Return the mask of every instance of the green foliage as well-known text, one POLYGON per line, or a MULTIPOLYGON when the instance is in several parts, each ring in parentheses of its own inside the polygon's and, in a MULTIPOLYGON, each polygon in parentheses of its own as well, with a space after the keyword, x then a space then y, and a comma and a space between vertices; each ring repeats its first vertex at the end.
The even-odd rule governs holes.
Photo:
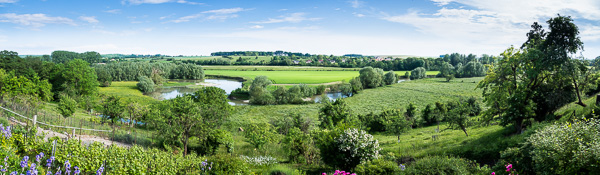
POLYGON ((364 88, 375 88, 383 85, 384 84, 383 79, 383 70, 378 68, 366 67, 359 71, 359 77, 364 88))
POLYGON ((406 120, 409 120, 411 125, 411 127, 416 119, 418 111, 416 106, 412 103, 409 103, 409 104, 406 108, 404 115, 406 118, 406 120))
POLYGON ((365 162, 367 163, 360 164, 354 168, 353 172, 357 174, 387 175, 393 175, 398 174, 402 171, 396 163, 392 161, 381 159, 377 159, 370 161, 365 162))
POLYGON ((451 110, 449 110, 445 118, 445 119, 449 124, 449 128, 460 129, 464 132, 466 136, 469 136, 466 129, 470 124, 469 115, 471 111, 471 110, 467 104, 463 103, 464 104, 460 104, 452 105, 451 110))
POLYGON ((209 157, 209 161, 214 163, 214 164, 211 170, 211 174, 250 174, 251 172, 247 163, 241 159, 239 157, 226 154, 220 154, 215 156, 209 157))
POLYGON ((60 113, 64 118, 71 117, 77 108, 77 102, 67 95, 62 95, 58 104, 58 109, 60 113))
POLYGON ((360 82, 360 77, 356 77, 352 79, 351 78, 350 82, 352 89, 352 93, 355 94, 356 94, 363 89, 363 86, 361 80, 360 82))
POLYGON ((503 162, 510 161, 521 161, 515 164, 517 170, 527 173, 536 174, 593 174, 600 171, 600 150, 600 145, 598 141, 600 130, 600 122, 594 118, 589 120, 577 120, 572 123, 557 124, 551 125, 539 130, 534 134, 530 136, 527 140, 521 147, 508 149, 502 153, 504 158, 503 162))
POLYGON ((29 79, 23 76, 19 76, 15 75, 15 72, 7 72, 0 68, 0 94, 10 94, 16 96, 20 96, 24 95, 31 96, 43 101, 50 101, 53 97, 53 93, 51 92, 52 86, 47 80, 42 80, 34 73, 33 77, 29 79))
POLYGON ((110 74, 109 70, 107 69, 96 69, 96 73, 98 78, 97 80, 100 84, 101 87, 109 87, 112 83, 113 78, 110 74))
POLYGON ((397 79, 396 74, 392 71, 390 71, 384 75, 384 81, 386 85, 389 85, 397 83, 397 79))
POLYGON ((275 97, 274 99, 273 95, 265 88, 272 83, 271 82, 266 76, 257 76, 253 81, 251 86, 250 89, 250 102, 253 104, 257 104, 262 105, 273 104, 275 101, 275 97))
POLYGON ((206 125, 210 128, 216 128, 220 127, 227 118, 233 113, 234 109, 229 103, 226 93, 224 90, 217 87, 202 87, 192 95, 193 99, 196 104, 200 106, 201 110, 201 114, 206 125))
POLYGON ((482 63, 475 61, 471 61, 462 67, 460 74, 461 77, 478 77, 485 76, 486 72, 486 69, 482 63))
POLYGON ((225 146, 227 150, 227 153, 233 153, 234 151, 234 141, 232 135, 227 131, 220 129, 216 129, 209 132, 208 135, 205 140, 200 140, 200 144, 203 144, 202 150, 198 150, 198 152, 203 153, 210 155, 216 155, 217 151, 221 145, 225 146))
POLYGON ((342 157, 339 159, 335 162, 324 162, 335 167, 339 167, 343 169, 352 169, 361 163, 362 163, 379 158, 379 152, 380 150, 378 141, 369 134, 364 131, 353 128, 345 130, 333 140, 335 140, 334 146, 338 149, 334 149, 334 152, 329 152, 325 154, 334 154, 342 157))
POLYGON ((289 131, 282 141, 282 142, 286 144, 286 150, 288 158, 291 162, 299 163, 303 163, 310 164, 314 162, 315 156, 317 154, 317 150, 314 145, 313 138, 307 133, 296 127, 292 127, 289 131))
POLYGON ((452 65, 452 64, 446 62, 444 63, 443 63, 441 68, 440 69, 440 75, 445 78, 446 78, 446 82, 447 80, 448 82, 454 78, 455 76, 455 69, 452 65))
MULTIPOLYGON (((98 93, 98 87, 99 85, 97 76, 95 70, 89 66, 89 63, 83 60, 79 59, 69 60, 65 65, 64 69, 62 72, 62 77, 66 83, 64 85, 68 91, 73 91, 74 95, 93 95, 98 93)), ((66 92, 70 94, 72 92, 66 92)))
POLYGON ((99 63, 102 57, 99 53, 95 52, 91 52, 79 53, 67 51, 55 51, 51 53, 51 61, 55 63, 65 63, 75 59, 81 59, 91 64, 95 63, 99 63))
POLYGON ((246 125, 244 133, 244 135, 248 142, 258 149, 262 149, 265 144, 273 142, 278 139, 276 134, 273 130, 272 126, 268 123, 253 123, 246 125))
POLYGON ((149 78, 145 76, 138 77, 139 81, 136 85, 140 91, 142 91, 144 93, 150 93, 155 91, 155 85, 153 81, 149 78))
POLYGON ((391 111, 385 111, 381 114, 383 115, 387 115, 388 116, 388 120, 386 121, 385 126, 386 131, 392 134, 397 135, 399 140, 400 133, 401 134, 411 129, 412 121, 407 118, 401 114, 401 110, 393 110, 391 111))
POLYGON ((338 125, 340 123, 344 121, 347 121, 349 116, 351 115, 349 111, 350 108, 349 108, 344 99, 339 99, 332 103, 330 102, 325 103, 324 105, 320 110, 319 115, 320 127, 323 128, 327 128, 331 129, 338 125))
POLYGON ((155 84, 162 84, 162 80, 167 78, 176 79, 204 79, 204 71, 202 67, 197 65, 191 64, 179 64, 168 62, 160 63, 138 62, 119 62, 117 63, 112 63, 104 65, 101 64, 92 66, 97 70, 95 71, 103 72, 107 72, 110 74, 110 78, 114 81, 134 81, 138 80, 138 77, 145 76, 151 78, 155 84))
POLYGON ((411 71, 410 79, 413 80, 419 79, 423 79, 427 77, 426 76, 427 72, 425 68, 421 67, 418 67, 411 71))
POLYGON ((420 159, 406 167, 406 174, 423 174, 434 175, 461 174, 490 174, 490 169, 486 166, 481 167, 473 161, 465 159, 452 157, 444 157, 435 156, 431 157, 427 157, 420 159))
POLYGON ((320 95, 324 93, 327 87, 324 85, 319 85, 318 87, 317 85, 316 91, 316 95, 320 95))
POLYGON ((187 149, 189 142, 189 138, 202 131, 208 129, 202 125, 203 121, 203 117, 201 114, 201 108, 194 101, 193 96, 185 95, 187 96, 182 96, 169 100, 163 102, 161 109, 160 107, 162 116, 161 122, 159 122, 159 128, 160 133, 166 140, 170 139, 179 141, 183 143, 184 155, 187 155, 187 149))

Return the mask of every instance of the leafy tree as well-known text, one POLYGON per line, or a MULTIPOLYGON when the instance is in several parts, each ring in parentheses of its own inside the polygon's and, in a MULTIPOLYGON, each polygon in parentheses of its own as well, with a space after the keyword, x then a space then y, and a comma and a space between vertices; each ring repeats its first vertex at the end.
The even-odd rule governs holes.
POLYGON ((444 62, 441 68, 440 69, 440 73, 442 77, 445 77, 447 82, 448 82, 454 78, 455 76, 454 77, 455 72, 454 68, 450 63, 444 62))
POLYGON ((426 69, 422 67, 418 67, 411 71, 410 79, 413 80, 417 79, 421 79, 426 78, 426 69))
POLYGON ((365 67, 359 71, 360 75, 359 75, 361 82, 364 88, 375 88, 381 86, 381 85, 383 82, 383 72, 380 68, 365 67), (381 75, 380 73, 379 69, 380 70, 381 70, 381 75))
POLYGON ((60 113, 64 118, 71 117, 74 113, 77 108, 77 104, 75 100, 73 100, 70 96, 66 95, 61 95, 60 101, 59 101, 57 110, 58 109, 60 113))
POLYGON ((409 119, 410 123, 410 124, 412 128, 413 123, 417 116, 417 112, 418 112, 416 107, 413 103, 409 103, 408 107, 406 109, 406 113, 405 111, 404 115, 408 121, 409 119))
POLYGON ((146 94, 146 93, 150 93, 155 91, 155 85, 153 81, 149 78, 144 76, 140 77, 139 78, 139 82, 136 84, 139 90, 146 94))
POLYGON ((271 82, 266 76, 257 76, 253 81, 251 86, 250 89, 250 102, 254 104, 258 104, 263 105, 272 104, 276 101, 275 100, 271 93, 265 88, 272 83, 271 82))
POLYGON ((343 131, 340 135, 335 138, 335 142, 334 146, 338 148, 333 151, 324 154, 333 154, 337 155, 342 158, 333 162, 327 162, 325 163, 330 164, 335 167, 339 167, 343 169, 352 169, 358 165, 362 163, 366 163, 368 161, 377 159, 379 156, 379 152, 380 150, 378 141, 371 135, 364 131, 355 128, 351 128, 343 131))
POLYGON ((109 97, 105 97, 102 103, 101 111, 103 115, 103 119, 107 119, 111 120, 111 122, 114 126, 115 121, 121 119, 122 114, 125 109, 125 106, 121 104, 121 100, 119 97, 111 96, 107 96, 109 97))
POLYGON ((96 69, 96 72, 98 79, 97 79, 100 84, 101 87, 109 87, 111 85, 112 81, 112 77, 108 71, 108 69, 96 69))
POLYGON ((433 114, 433 110, 434 110, 431 104, 427 104, 425 108, 421 111, 421 118, 424 125, 428 126, 432 125, 437 122, 433 114))
POLYGON ((251 123, 246 126, 246 131, 244 131, 244 135, 248 142, 256 148, 259 149, 263 149, 263 146, 268 143, 274 142, 277 138, 277 134, 273 131, 273 129, 271 125, 267 123, 251 123))
POLYGON ((384 80, 386 85, 389 85, 397 83, 397 81, 396 74, 392 71, 390 71, 384 75, 384 80))
POLYGON ((412 124, 410 120, 406 120, 408 119, 403 115, 402 114, 401 110, 386 110, 380 115, 383 115, 387 116, 387 120, 385 125, 386 131, 397 136, 398 138, 398 143, 400 140, 400 135, 410 129, 412 124))
POLYGON ((229 103, 226 92, 222 89, 217 87, 204 87, 193 93, 192 97, 195 103, 200 106, 201 110, 201 115, 203 116, 204 124, 210 129, 215 129, 219 128, 228 117, 233 113, 234 109, 229 103))
POLYGON ((350 115, 349 108, 344 99, 337 99, 334 103, 329 102, 325 103, 324 107, 321 108, 319 113, 320 127, 323 128, 329 128, 329 129, 333 128, 339 124, 339 123, 344 121, 347 120, 350 115))
POLYGON ((461 76, 464 77, 478 77, 485 76, 486 72, 484 65, 481 63, 476 61, 473 61, 469 62, 464 66, 462 68, 461 76))
POLYGON ((316 151, 317 151, 314 145, 312 137, 307 133, 303 131, 297 127, 292 127, 283 139, 282 141, 285 145, 289 160, 292 162, 301 163, 305 163, 309 164, 314 161, 314 156, 316 151))
POLYGON ((491 67, 490 73, 477 87, 483 89, 484 102, 490 107, 484 112, 489 121, 495 116, 499 116, 502 125, 513 124, 520 133, 525 126, 524 121, 532 118, 539 121, 544 120, 547 114, 553 113, 562 104, 570 102, 571 98, 553 98, 557 97, 569 97, 574 94, 578 100, 578 104, 584 106, 580 93, 583 89, 578 87, 586 82, 579 78, 585 70, 584 66, 577 66, 577 62, 571 56, 583 47, 578 35, 578 29, 570 17, 558 16, 547 21, 551 32, 546 33, 539 24, 533 23, 531 31, 527 34, 528 39, 523 45, 521 50, 517 50, 512 47, 506 50, 496 66, 491 67))
POLYGON ((145 115, 149 112, 148 106, 144 105, 141 104, 137 102, 133 102, 133 103, 128 104, 125 108, 127 112, 129 115, 130 128, 134 126, 136 122, 138 122, 140 118, 145 115))
POLYGON ((349 84, 343 83, 345 84, 341 84, 339 88, 340 88, 340 93, 341 91, 342 95, 350 97, 352 94, 352 86, 349 84))
POLYGON ((98 106, 99 102, 99 100, 97 96, 93 96, 82 96, 78 98, 79 107, 87 111, 91 116, 91 112, 98 106))
POLYGON ((467 104, 463 103, 464 104, 458 104, 452 109, 448 112, 448 114, 445 119, 449 124, 449 128, 460 129, 465 133, 467 137, 469 136, 466 129, 469 125, 469 115, 471 111, 467 104))
POLYGON ((361 82, 360 77, 356 77, 352 79, 351 78, 350 82, 352 89, 352 93, 355 94, 356 94, 363 89, 363 86, 361 82))
POLYGON ((97 76, 94 68, 91 68, 87 62, 83 60, 79 59, 75 59, 66 63, 65 67, 62 70, 62 77, 65 81, 64 87, 65 86, 73 89, 75 95, 90 95, 97 94, 99 85, 97 76))
POLYGON ((174 139, 183 143, 184 155, 187 155, 188 151, 189 138, 197 134, 197 132, 205 130, 203 127, 202 123, 204 123, 203 117, 201 114, 201 110, 200 106, 195 103, 193 97, 189 95, 182 96, 166 101, 165 101, 162 114, 163 114, 162 122, 160 128, 160 133, 167 139, 174 139))

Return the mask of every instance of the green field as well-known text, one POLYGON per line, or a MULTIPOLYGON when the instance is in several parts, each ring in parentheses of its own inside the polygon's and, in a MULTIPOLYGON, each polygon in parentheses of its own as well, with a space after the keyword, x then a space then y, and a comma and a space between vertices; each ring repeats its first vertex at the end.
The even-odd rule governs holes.
POLYGON ((358 71, 362 68, 347 68, 331 67, 327 67, 305 66, 202 66, 204 70, 223 70, 246 71, 358 71))
MULTIPOLYGON (((205 70, 205 74, 208 76, 214 75, 236 77, 243 77, 247 79, 252 79, 257 76, 261 75, 266 76, 276 84, 313 84, 326 83, 340 81, 345 81, 347 82, 353 78, 359 76, 359 71, 290 71, 286 70, 276 71, 246 71, 224 70, 205 70)), ((430 71, 426 73, 429 75, 434 75, 438 73, 437 71, 430 71)), ((405 71, 396 71, 396 73, 400 75, 404 75, 405 71)))
POLYGON ((475 78, 465 78, 455 79, 447 83, 444 78, 432 78, 420 80, 402 82, 394 85, 372 89, 364 90, 352 97, 346 99, 354 113, 363 114, 374 112, 376 113, 388 109, 404 108, 410 103, 417 105, 417 107, 422 108, 428 104, 432 104, 438 101, 443 102, 460 98, 476 97, 481 101, 482 89, 475 89, 478 82, 484 78, 482 77, 477 77, 475 78))
POLYGON ((136 87, 137 82, 133 81, 124 81, 120 82, 112 82, 111 86, 109 87, 100 87, 98 92, 108 95, 116 96, 120 97, 126 102, 138 101, 139 102, 148 104, 156 101, 157 100, 153 98, 145 95, 136 87))

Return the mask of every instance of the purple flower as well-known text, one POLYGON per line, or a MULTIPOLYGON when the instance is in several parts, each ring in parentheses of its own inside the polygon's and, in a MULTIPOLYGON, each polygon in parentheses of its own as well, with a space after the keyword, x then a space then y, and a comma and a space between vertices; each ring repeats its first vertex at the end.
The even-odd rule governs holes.
POLYGON ((60 167, 55 174, 56 175, 61 175, 63 173, 60 171, 60 167))
POLYGON ((47 164, 46 165, 47 167, 51 167, 52 161, 51 159, 47 159, 47 164))
POLYGON ((79 167, 77 166, 74 167, 75 170, 74 171, 75 175, 78 175, 80 172, 79 167))
POLYGON ((11 175, 17 175, 17 173, 18 172, 14 171, 9 174, 11 175))
POLYGON ((21 162, 20 161, 20 166, 23 168, 27 167, 28 165, 27 166, 28 156, 25 156, 21 162))
POLYGON ((103 171, 104 171, 104 167, 101 167, 97 170, 96 175, 102 175, 103 171))
POLYGON ((406 165, 400 164, 400 167, 402 171, 404 171, 406 167, 404 166, 406 165))

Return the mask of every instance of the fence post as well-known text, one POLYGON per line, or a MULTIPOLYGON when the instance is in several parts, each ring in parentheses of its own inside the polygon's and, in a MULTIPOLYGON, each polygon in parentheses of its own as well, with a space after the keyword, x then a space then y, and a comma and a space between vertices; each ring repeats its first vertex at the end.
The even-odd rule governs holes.
POLYGON ((77 129, 73 128, 72 133, 72 137, 75 138, 75 134, 76 130, 77 129))
POLYGON ((33 126, 35 129, 37 120, 37 115, 34 115, 33 118, 33 126))

